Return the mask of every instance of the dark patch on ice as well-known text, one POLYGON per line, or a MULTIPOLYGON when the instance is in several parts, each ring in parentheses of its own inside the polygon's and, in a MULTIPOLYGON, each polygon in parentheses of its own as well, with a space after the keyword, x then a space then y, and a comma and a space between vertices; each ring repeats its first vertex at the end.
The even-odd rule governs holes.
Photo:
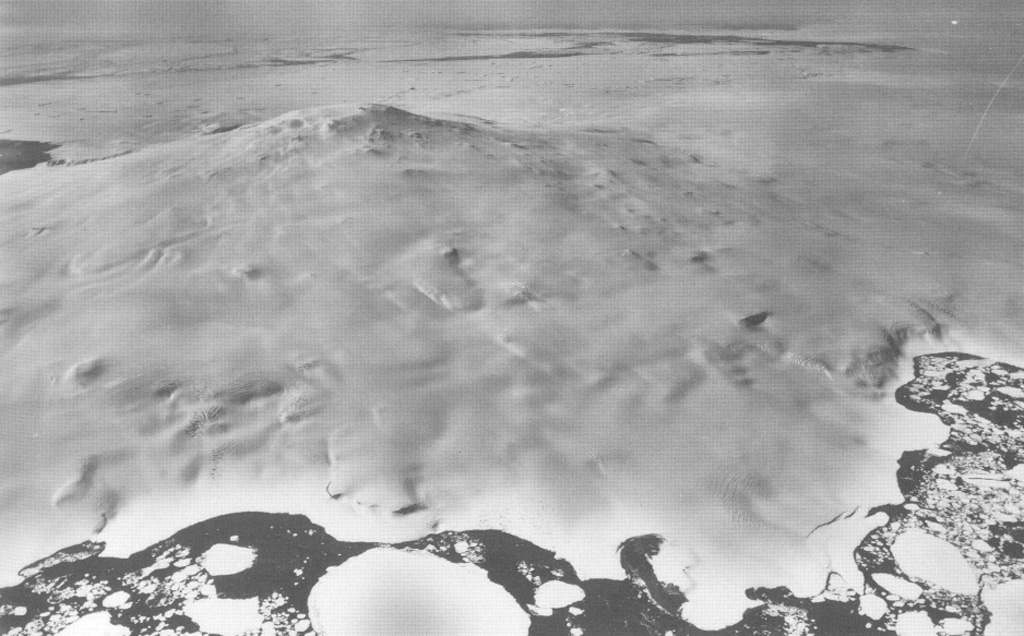
POLYGON ((807 534, 808 538, 810 536, 820 529, 832 525, 842 519, 850 519, 860 508, 855 508, 854 510, 848 513, 840 512, 831 519, 818 525, 807 534))
POLYGON ((202 134, 207 135, 211 135, 224 133, 232 131, 240 128, 243 124, 229 124, 215 127, 209 130, 204 131, 202 134))
POLYGON ((91 384, 100 378, 107 369, 107 363, 101 359, 93 359, 81 363, 72 368, 71 375, 76 383, 80 386, 85 387, 91 384))
POLYGON ((46 142, 11 140, 0 139, 0 174, 15 170, 29 168, 41 163, 48 162, 51 158, 48 152, 55 149, 60 145, 46 142))
POLYGON ((349 60, 354 61, 359 58, 354 57, 353 52, 337 52, 335 53, 329 53, 322 56, 324 59, 337 60, 349 60))
POLYGON ((623 252, 623 256, 637 263, 644 269, 652 272, 657 271, 660 269, 653 257, 653 253, 649 252, 644 255, 632 249, 628 249, 623 252))
POLYGON ((505 304, 509 306, 524 305, 536 302, 540 302, 540 297, 524 285, 518 285, 515 289, 505 301, 505 304))
POLYGON ((130 149, 124 151, 99 157, 92 157, 77 159, 52 159, 47 162, 47 165, 52 167, 61 166, 73 166, 86 164, 111 159, 132 153, 134 151, 130 149))
POLYGON ((443 62, 489 60, 512 59, 545 59, 574 57, 588 54, 578 50, 567 49, 569 50, 527 51, 519 51, 503 54, 479 55, 452 56, 442 57, 389 60, 393 62, 443 62))
POLYGON ((706 45, 725 44, 736 44, 828 50, 838 48, 857 51, 896 52, 914 50, 908 47, 897 45, 839 41, 795 40, 783 40, 731 35, 700 35, 645 32, 624 32, 615 35, 629 41, 658 44, 687 45, 702 44, 706 45))
POLYGON ((177 383, 169 382, 168 383, 162 384, 154 388, 153 393, 153 397, 160 399, 168 399, 178 390, 179 386, 177 383))
POLYGON ((270 66, 297 66, 323 63, 324 59, 307 59, 309 58, 298 59, 274 57, 266 59, 266 64, 270 66))
POLYGON ((456 247, 450 247, 443 252, 443 257, 448 264, 453 267, 458 267, 461 262, 461 255, 456 247))
POLYGON ((739 322, 740 325, 747 328, 754 328, 762 325, 772 313, 768 311, 762 311, 742 318, 739 322))
POLYGON ((5 86, 10 86, 68 79, 73 79, 77 76, 69 70, 65 72, 60 72, 33 74, 16 74, 0 77, 0 87, 5 86))
POLYGON ((652 53, 651 57, 684 57, 707 56, 722 55, 743 56, 766 55, 770 54, 771 50, 739 50, 735 51, 716 51, 696 53, 652 53))
POLYGON ((393 514, 399 516, 405 516, 426 510, 427 506, 419 502, 413 503, 393 511, 393 514))

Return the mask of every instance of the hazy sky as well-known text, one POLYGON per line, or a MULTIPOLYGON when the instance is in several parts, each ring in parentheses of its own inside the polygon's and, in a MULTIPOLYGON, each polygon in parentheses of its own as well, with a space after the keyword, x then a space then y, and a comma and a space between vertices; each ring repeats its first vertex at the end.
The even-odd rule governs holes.
POLYGON ((44 25, 50 29, 64 27, 80 35, 93 33, 175 35, 184 33, 239 32, 278 34, 307 33, 323 34, 370 22, 376 26, 523 27, 661 27, 706 25, 730 28, 790 28, 820 24, 892 27, 898 25, 916 28, 949 24, 950 19, 990 21, 997 14, 1020 17, 1018 0, 865 0, 858 2, 823 0, 431 0, 0 0, 0 25, 8 29, 26 25, 44 25))
POLYGON ((284 2, 281 6, 332 6, 328 13, 352 14, 391 22, 459 25, 477 23, 514 26, 556 25, 569 26, 630 26, 709 25, 733 27, 793 27, 823 22, 863 22, 883 24, 895 20, 919 20, 951 14, 984 14, 1019 7, 1018 0, 865 0, 857 2, 829 0, 336 0, 332 2, 284 2))

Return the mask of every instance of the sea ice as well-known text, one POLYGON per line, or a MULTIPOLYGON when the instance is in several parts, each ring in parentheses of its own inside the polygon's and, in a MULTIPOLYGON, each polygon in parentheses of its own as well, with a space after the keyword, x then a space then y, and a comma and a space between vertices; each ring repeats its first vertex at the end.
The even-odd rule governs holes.
POLYGON ((256 559, 256 552, 251 548, 226 544, 215 544, 198 559, 198 563, 210 574, 214 576, 223 576, 238 573, 250 567, 256 559))
POLYGON ((82 616, 55 634, 55 636, 130 636, 131 632, 129 628, 121 625, 112 625, 110 613, 101 611, 88 614, 82 616))
POLYGON ((562 608, 582 600, 585 596, 584 592, 580 587, 560 581, 548 581, 536 589, 535 596, 535 603, 538 607, 550 609, 562 608))
POLYGON ((485 572, 474 565, 454 564, 424 552, 408 552, 385 548, 368 551, 330 569, 316 584, 310 594, 310 619, 315 630, 324 636, 340 636, 356 633, 365 636, 391 636, 395 634, 416 634, 420 636, 525 636, 529 629, 530 617, 503 588, 489 581, 485 572))
POLYGON ((945 541, 920 529, 911 529, 898 536, 892 547, 892 553, 901 569, 910 576, 928 581, 958 594, 975 595, 978 590, 978 574, 974 567, 966 560, 959 550, 945 541))
POLYGON ((258 599, 254 597, 245 599, 213 598, 200 599, 186 604, 181 610, 205 632, 219 634, 223 636, 239 636, 260 630, 264 620, 260 613, 258 599))

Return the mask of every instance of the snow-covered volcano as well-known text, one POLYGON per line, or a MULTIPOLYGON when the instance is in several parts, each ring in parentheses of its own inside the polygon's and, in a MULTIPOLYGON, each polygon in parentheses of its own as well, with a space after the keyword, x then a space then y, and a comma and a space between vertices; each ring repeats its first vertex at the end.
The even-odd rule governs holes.
MULTIPOLYGON (((419 536, 433 527, 497 527, 544 542, 597 573, 618 568, 615 546, 627 537, 653 531, 686 548, 675 566, 680 582, 692 576, 691 607, 721 614, 723 598, 741 610, 746 586, 778 583, 813 594, 828 568, 841 568, 867 527, 866 508, 898 497, 890 465, 914 435, 942 435, 884 399, 910 348, 945 337, 965 296, 931 293, 928 277, 944 268, 945 258, 891 247, 906 237, 947 232, 940 222, 903 219, 877 241, 878 225, 804 209, 755 180, 627 131, 522 131, 471 118, 431 118, 384 106, 295 111, 262 123, 147 147, 125 156, 74 166, 39 167, 4 175, 2 286, 5 300, 0 407, 14 438, 4 448, 7 569, 89 534, 136 549, 175 528, 224 511, 262 509, 305 513, 344 537, 370 540, 419 536), (846 514, 862 521, 834 537, 819 525, 846 514)), ((979 220, 973 231, 997 233, 979 220)))
POLYGON ((804 597, 820 591, 830 569, 859 585, 852 549, 882 520, 870 507, 903 500, 894 475, 900 454, 943 440, 944 428, 895 404, 894 386, 910 379, 910 355, 957 349, 1019 364, 1024 358, 1020 157, 1010 132, 1019 125, 1008 23, 875 28, 839 22, 791 30, 658 30, 402 33, 321 28, 266 38, 229 19, 198 29, 110 40, 105 18, 102 34, 20 30, 24 4, 6 3, 0 83, 0 169, 22 168, 0 175, 0 568, 2 574, 89 537, 108 542, 108 555, 126 554, 212 516, 241 510, 305 514, 342 541, 404 541, 451 529, 498 528, 555 550, 586 578, 622 576, 617 547, 630 537, 664 536, 652 569, 686 593, 685 618, 704 628, 737 621, 752 586, 786 586, 804 597))

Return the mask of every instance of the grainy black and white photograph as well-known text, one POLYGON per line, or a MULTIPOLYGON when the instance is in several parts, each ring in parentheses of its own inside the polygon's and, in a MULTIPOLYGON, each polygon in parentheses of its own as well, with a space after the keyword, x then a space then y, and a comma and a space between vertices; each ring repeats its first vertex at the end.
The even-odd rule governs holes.
POLYGON ((0 635, 12 636, 1024 636, 1024 4, 1008 0, 0 0, 0 635))

